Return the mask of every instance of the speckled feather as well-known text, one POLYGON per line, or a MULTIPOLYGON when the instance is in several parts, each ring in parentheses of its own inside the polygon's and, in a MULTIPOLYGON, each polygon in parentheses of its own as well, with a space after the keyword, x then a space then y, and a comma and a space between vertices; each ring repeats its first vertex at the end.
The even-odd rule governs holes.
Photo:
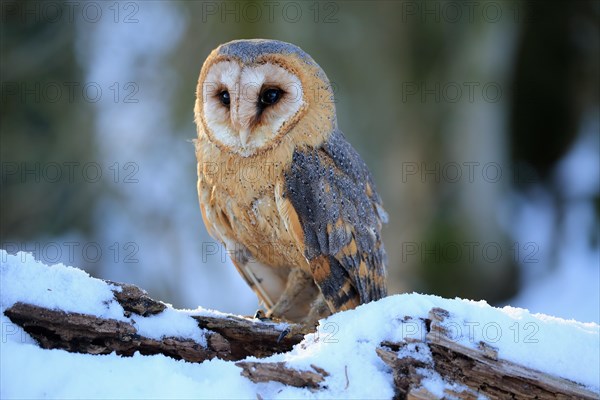
POLYGON ((343 293, 339 293, 341 281, 350 280, 353 292, 359 297, 358 304, 375 300, 386 296, 385 274, 386 256, 380 233, 382 223, 388 219, 381 206, 381 200, 376 191, 370 174, 364 162, 339 131, 335 131, 321 147, 294 151, 292 164, 286 174, 286 189, 285 196, 289 197, 300 219, 304 234, 305 256, 310 262, 324 255, 329 265, 330 273, 317 283, 325 296, 338 308, 342 307, 344 300, 349 301, 343 293))
POLYGON ((304 61, 312 64, 316 64, 311 57, 298 47, 289 43, 279 41, 260 39, 252 39, 248 40, 235 40, 227 43, 219 47, 219 54, 235 57, 247 65, 254 62, 257 58, 266 54, 293 54, 298 56, 304 61))

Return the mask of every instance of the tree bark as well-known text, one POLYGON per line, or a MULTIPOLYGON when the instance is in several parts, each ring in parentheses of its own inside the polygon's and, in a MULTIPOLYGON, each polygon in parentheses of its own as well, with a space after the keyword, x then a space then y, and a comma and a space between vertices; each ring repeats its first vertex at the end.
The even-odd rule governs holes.
POLYGON ((288 385, 298 387, 305 387, 314 390, 320 388, 320 385, 329 374, 324 370, 311 364, 314 371, 307 370, 303 371, 298 370, 287 367, 284 362, 268 363, 242 361, 235 364, 242 368, 242 375, 248 378, 255 383, 275 381, 288 385))
POLYGON ((598 394, 591 391, 581 385, 563 378, 549 375, 506 360, 498 359, 498 350, 483 341, 478 343, 478 349, 470 348, 458 343, 450 337, 443 325, 444 320, 450 316, 449 312, 440 308, 433 308, 429 313, 429 318, 424 321, 429 330, 424 340, 409 340, 398 343, 383 342, 376 351, 382 360, 392 368, 396 388, 397 398, 432 399, 437 398, 421 386, 424 370, 432 370, 439 374, 446 382, 455 383, 463 387, 462 391, 445 391, 446 395, 461 399, 477 399, 480 393, 491 399, 599 399, 598 394), (399 357, 399 350, 409 343, 423 347, 428 347, 432 355, 432 363, 425 363, 410 357, 399 357))
MULTIPOLYGON (((62 349, 72 352, 95 354, 115 353, 128 357, 136 352, 147 355, 159 354, 192 362, 200 362, 214 358, 239 361, 249 356, 261 358, 277 353, 289 351, 312 330, 299 325, 278 323, 273 321, 231 315, 215 316, 191 315, 205 332, 205 343, 200 343, 188 338, 166 337, 155 339, 142 336, 131 322, 101 318, 91 315, 49 309, 30 304, 17 303, 5 310, 5 315, 31 335, 43 349, 62 349)), ((425 370, 436 373, 449 383, 457 384, 453 390, 446 389, 445 396, 463 399, 475 399, 482 395, 495 399, 513 398, 524 399, 544 399, 569 398, 598 399, 599 395, 578 384, 562 378, 553 376, 498 358, 497 349, 482 341, 477 349, 463 346, 452 339, 442 325, 450 313, 435 307, 422 322, 429 333, 422 339, 406 339, 399 343, 382 342, 376 350, 378 356, 392 369, 397 399, 433 399, 437 397, 421 385, 425 370), (423 353, 431 352, 431 361, 418 360, 399 350, 408 345, 420 347, 423 353)), ((288 385, 307 388, 314 391, 321 389, 329 373, 318 366, 311 366, 312 370, 298 371, 282 363, 255 362, 243 361, 235 364, 241 368, 241 374, 254 382, 276 381, 288 385)), ((134 314, 145 317, 159 314, 166 309, 166 305, 147 296, 146 292, 132 285, 107 282, 115 287, 113 291, 115 298, 123 308, 125 318, 134 314)))
MULTIPOLYGON (((158 340, 139 335, 136 328, 128 322, 99 318, 95 316, 49 309, 25 303, 16 303, 5 311, 6 316, 37 340, 41 347, 49 349, 62 349, 73 352, 95 354, 107 354, 114 352, 120 355, 130 356, 137 352, 145 355, 162 354, 177 359, 193 362, 200 362, 217 357, 226 360, 240 360, 248 356, 265 357, 277 353, 289 351, 296 344, 300 342, 309 331, 296 324, 283 324, 272 321, 228 315, 217 317, 197 315, 190 317, 196 320, 200 328, 205 329, 206 346, 190 339, 169 337, 158 340), (290 333, 282 334, 287 327, 290 333)), ((145 317, 161 313, 167 307, 164 303, 151 299, 146 292, 136 286, 106 281, 117 288, 113 292, 116 300, 123 308, 125 318, 135 314, 145 317)))

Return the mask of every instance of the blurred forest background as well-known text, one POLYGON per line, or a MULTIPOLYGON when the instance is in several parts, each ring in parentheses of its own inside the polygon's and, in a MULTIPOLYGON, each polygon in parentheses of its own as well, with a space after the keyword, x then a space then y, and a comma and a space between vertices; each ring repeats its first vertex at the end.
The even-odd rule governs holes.
POLYGON ((335 86, 339 126, 369 165, 391 218, 383 234, 389 257, 389 284, 391 293, 413 291, 506 304, 584 321, 600 321, 599 224, 600 207, 599 40, 600 1, 319 1, 264 2, 226 1, 68 1, 1 1, 1 200, 0 247, 12 253, 21 250, 33 252, 38 259, 77 266, 100 278, 135 283, 148 290, 152 296, 186 308, 204 307, 249 314, 257 308, 257 300, 230 264, 225 251, 207 235, 201 219, 196 192, 196 163, 191 139, 196 135, 192 112, 198 73, 207 54, 221 43, 240 38, 271 38, 291 42, 303 48, 322 66, 335 86))

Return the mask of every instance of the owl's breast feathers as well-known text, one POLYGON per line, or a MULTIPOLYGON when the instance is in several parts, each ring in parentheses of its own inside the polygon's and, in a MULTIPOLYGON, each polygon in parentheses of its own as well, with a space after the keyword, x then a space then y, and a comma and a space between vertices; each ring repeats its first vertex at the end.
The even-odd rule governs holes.
POLYGON ((299 148, 294 151, 292 162, 285 174, 285 189, 283 195, 291 204, 295 212, 292 218, 298 220, 303 232, 302 247, 315 281, 332 310, 337 311, 352 308, 357 305, 379 299, 386 296, 385 272, 387 260, 381 237, 381 224, 387 222, 387 216, 381 205, 381 201, 365 163, 340 132, 336 129, 322 146, 299 148))
MULTIPOLYGON (((223 151, 202 136, 196 141, 198 160, 198 185, 202 214, 211 235, 226 244, 236 267, 254 289, 257 284, 248 279, 237 256, 240 249, 248 252, 262 264, 273 269, 273 274, 279 275, 292 268, 300 268, 312 276, 332 312, 353 308, 357 305, 379 299, 386 295, 385 272, 387 259, 381 237, 381 226, 387 219, 367 166, 337 128, 320 144, 294 146, 291 140, 285 141, 271 151, 249 158, 240 157, 234 153, 223 151)), ((259 296, 267 304, 273 303, 268 301, 259 292, 259 296)), ((277 291, 270 297, 277 298, 277 291)))

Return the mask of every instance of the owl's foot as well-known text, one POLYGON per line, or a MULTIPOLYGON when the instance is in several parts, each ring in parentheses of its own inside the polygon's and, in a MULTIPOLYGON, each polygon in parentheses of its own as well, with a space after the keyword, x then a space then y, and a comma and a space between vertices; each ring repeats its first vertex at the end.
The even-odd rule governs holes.
POLYGON ((332 312, 325 299, 323 295, 319 295, 313 302, 311 305, 310 311, 307 317, 302 321, 304 325, 309 326, 317 326, 320 319, 330 316, 332 312))
POLYGON ((255 313, 253 317, 254 319, 258 319, 262 321, 269 321, 272 319, 268 317, 267 317, 263 309, 258 309, 255 313))
MULTIPOLYGON (((253 319, 257 319, 263 322, 281 322, 274 319, 266 316, 265 312, 261 309, 258 309, 254 315, 253 319)), ((291 326, 287 326, 279 335, 277 339, 276 338, 276 343, 279 343, 286 337, 294 330, 291 326)))
POLYGON ((316 300, 312 303, 310 313, 305 317, 301 323, 286 327, 280 334, 278 337, 277 342, 278 343, 286 337, 297 333, 307 334, 315 331, 318 325, 320 319, 328 317, 331 313, 330 309, 322 295, 319 295, 316 300))
POLYGON ((286 327, 279 335, 277 339, 277 344, 287 337, 292 337, 298 335, 304 336, 308 334, 313 333, 316 331, 318 325, 318 321, 314 323, 295 323, 286 327))

